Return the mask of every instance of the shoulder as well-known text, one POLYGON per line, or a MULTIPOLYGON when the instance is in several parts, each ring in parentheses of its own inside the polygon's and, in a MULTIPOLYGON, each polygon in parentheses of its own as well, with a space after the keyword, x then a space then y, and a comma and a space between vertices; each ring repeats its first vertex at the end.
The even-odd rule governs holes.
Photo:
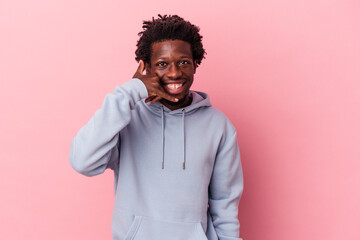
POLYGON ((203 92, 197 91, 192 91, 193 97, 194 95, 194 100, 195 104, 194 104, 193 108, 197 108, 199 107, 202 109, 196 113, 199 113, 197 114, 202 116, 202 120, 207 122, 210 126, 209 125, 210 129, 216 130, 224 132, 230 132, 234 133, 235 129, 233 125, 227 116, 220 110, 214 107, 210 102, 210 96, 207 94, 203 92))
POLYGON ((229 126, 227 127, 233 128, 235 131, 235 129, 232 123, 228 117, 220 110, 212 106, 209 109, 209 110, 214 117, 219 121, 223 122, 225 124, 229 126))
POLYGON ((212 106, 211 106, 204 108, 201 112, 204 116, 204 118, 206 118, 207 127, 208 131, 211 131, 216 132, 222 136, 221 138, 226 138, 234 136, 235 133, 236 135, 236 130, 233 124, 225 114, 220 110, 212 106))

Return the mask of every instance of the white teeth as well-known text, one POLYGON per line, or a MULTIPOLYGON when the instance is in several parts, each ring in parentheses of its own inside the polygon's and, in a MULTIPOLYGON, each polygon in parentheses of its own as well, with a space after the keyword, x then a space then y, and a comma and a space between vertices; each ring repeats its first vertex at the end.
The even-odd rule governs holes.
POLYGON ((170 89, 177 89, 181 87, 183 85, 181 84, 167 84, 167 87, 170 89))

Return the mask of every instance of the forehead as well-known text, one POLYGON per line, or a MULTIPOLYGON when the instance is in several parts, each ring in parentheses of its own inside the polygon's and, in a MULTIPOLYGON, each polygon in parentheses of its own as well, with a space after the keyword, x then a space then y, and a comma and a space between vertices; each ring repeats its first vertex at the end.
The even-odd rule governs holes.
POLYGON ((165 58, 178 57, 185 57, 192 58, 191 44, 187 42, 180 40, 165 40, 167 41, 156 42, 152 44, 152 50, 151 59, 165 58))

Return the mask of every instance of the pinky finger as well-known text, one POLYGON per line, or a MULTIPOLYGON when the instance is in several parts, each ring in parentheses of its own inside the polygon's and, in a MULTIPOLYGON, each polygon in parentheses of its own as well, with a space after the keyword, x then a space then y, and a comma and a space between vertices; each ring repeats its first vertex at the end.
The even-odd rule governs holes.
POLYGON ((161 100, 163 98, 159 96, 156 96, 155 98, 151 100, 152 105, 153 104, 157 101, 161 100))
POLYGON ((146 103, 154 99, 156 96, 154 95, 155 96, 150 96, 145 99, 145 103, 146 103))

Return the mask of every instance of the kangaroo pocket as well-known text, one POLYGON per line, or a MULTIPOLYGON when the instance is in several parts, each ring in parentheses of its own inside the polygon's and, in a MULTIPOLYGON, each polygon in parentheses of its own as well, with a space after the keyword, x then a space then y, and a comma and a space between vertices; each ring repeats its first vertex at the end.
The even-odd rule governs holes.
POLYGON ((183 240, 208 240, 204 232, 200 222, 188 222, 166 221, 150 217, 140 216, 135 216, 135 217, 126 235, 125 240, 183 240))

